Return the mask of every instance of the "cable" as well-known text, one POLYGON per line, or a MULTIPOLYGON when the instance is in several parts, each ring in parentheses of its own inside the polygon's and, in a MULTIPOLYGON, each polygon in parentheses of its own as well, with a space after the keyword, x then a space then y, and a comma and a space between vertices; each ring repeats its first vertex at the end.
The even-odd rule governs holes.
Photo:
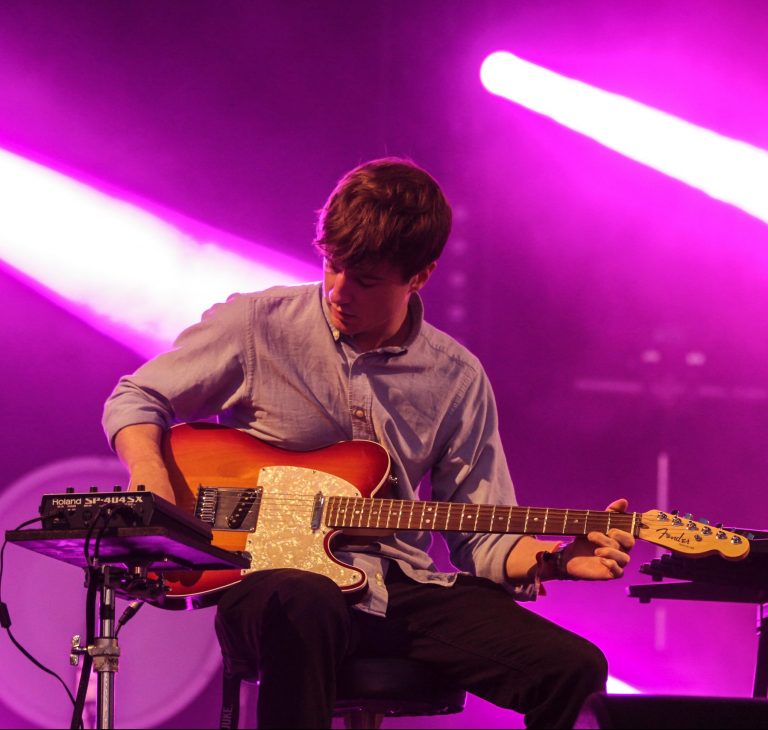
MULTIPOLYGON (((86 607, 86 635, 85 646, 90 647, 94 645, 96 636, 96 599, 100 582, 100 578, 98 562, 98 553, 101 540, 107 529, 114 514, 112 506, 101 503, 88 529, 83 547, 86 566, 86 582, 87 586, 86 607), (90 543, 97 526, 103 514, 107 514, 95 540, 93 557, 90 553, 90 543)), ((82 717, 93 663, 93 658, 90 652, 86 651, 83 657, 83 662, 77 694, 70 725, 70 730, 76 730, 83 725, 82 717)))
MULTIPOLYGON (((14 636, 10 629, 11 625, 11 621, 7 605, 1 600, 2 586, 2 581, 4 569, 4 554, 8 541, 6 537, 0 550, 0 627, 5 629, 11 641, 18 650, 31 662, 41 670, 57 679, 63 686, 73 705, 75 704, 75 699, 71 691, 59 674, 45 666, 39 661, 28 651, 20 643, 14 636)), ((21 523, 16 529, 16 531, 21 530, 29 525, 41 521, 41 516, 21 523)))
POLYGON ((115 638, 117 638, 121 629, 127 622, 133 618, 144 605, 144 601, 134 600, 127 606, 116 625, 115 638))
POLYGON ((110 510, 110 514, 101 529, 100 536, 105 531, 111 517, 111 507, 103 502, 99 507, 93 520, 88 528, 83 546, 84 556, 86 565, 90 567, 96 567, 95 562, 96 555, 92 558, 89 554, 90 550, 90 543, 94 532, 102 515, 105 510, 110 510))
MULTIPOLYGON (((87 582, 86 609, 86 628, 85 647, 93 646, 95 641, 96 611, 96 597, 98 590, 98 582, 96 578, 97 570, 91 567, 86 568, 87 582)), ((84 726, 82 718, 93 661, 92 655, 86 651, 83 656, 83 661, 77 694, 77 700, 75 701, 69 730, 76 730, 84 726)))

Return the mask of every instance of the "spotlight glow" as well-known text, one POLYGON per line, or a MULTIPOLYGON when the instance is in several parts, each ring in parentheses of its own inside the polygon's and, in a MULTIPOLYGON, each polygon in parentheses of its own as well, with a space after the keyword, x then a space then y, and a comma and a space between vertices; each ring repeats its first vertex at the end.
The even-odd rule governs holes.
POLYGON ((607 694, 642 694, 642 691, 614 677, 609 675, 606 685, 607 694))
POLYGON ((145 355, 151 355, 163 348, 185 327, 198 320, 203 311, 235 291, 250 291, 276 285, 318 279, 316 267, 167 211, 154 212, 98 190, 52 170, 0 149, 0 257, 12 267, 43 288, 43 292, 95 327, 145 355), (248 250, 247 258, 233 250, 248 250))
POLYGON ((487 90, 546 116, 632 159, 649 166, 698 189, 715 199, 731 204, 764 222, 768 222, 768 152, 743 142, 732 139, 619 95, 607 92, 532 64, 505 51, 489 55, 482 64, 480 77, 487 90))

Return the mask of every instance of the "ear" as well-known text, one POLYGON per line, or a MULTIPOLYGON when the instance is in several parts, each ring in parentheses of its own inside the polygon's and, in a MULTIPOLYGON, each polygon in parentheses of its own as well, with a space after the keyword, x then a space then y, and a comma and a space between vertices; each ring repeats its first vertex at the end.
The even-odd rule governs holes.
POLYGON ((423 269, 412 277, 409 283, 410 285, 410 290, 413 292, 417 291, 424 287, 435 269, 437 265, 437 260, 429 264, 423 269))

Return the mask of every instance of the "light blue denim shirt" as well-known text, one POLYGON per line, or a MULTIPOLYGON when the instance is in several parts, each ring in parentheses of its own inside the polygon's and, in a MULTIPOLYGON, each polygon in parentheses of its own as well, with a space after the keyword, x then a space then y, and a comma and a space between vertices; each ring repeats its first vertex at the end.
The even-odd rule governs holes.
MULTIPOLYGON (((497 413, 491 386, 479 361, 454 339, 423 321, 423 303, 416 293, 409 302, 413 326, 406 344, 361 353, 329 323, 319 283, 291 287, 277 287, 251 294, 236 294, 204 314, 201 322, 183 331, 172 348, 121 379, 105 405, 103 425, 111 444, 121 427, 150 422, 167 429, 175 423, 217 417, 220 423, 245 431, 270 444, 297 450, 312 450, 346 439, 369 439, 379 443, 389 451, 397 484, 393 498, 417 500, 419 487, 425 477, 431 485, 431 500, 512 505, 517 503, 498 431, 497 413)), ((456 574, 438 571, 427 552, 432 538, 429 532, 403 531, 369 544, 361 551, 336 553, 339 558, 367 572, 370 590, 357 607, 380 616, 386 612, 387 597, 384 577, 388 558, 398 561, 404 572, 418 581, 449 586, 456 574)), ((504 568, 506 557, 520 535, 447 532, 445 536, 456 569, 489 578, 524 599, 534 598, 534 587, 507 584, 504 568)))

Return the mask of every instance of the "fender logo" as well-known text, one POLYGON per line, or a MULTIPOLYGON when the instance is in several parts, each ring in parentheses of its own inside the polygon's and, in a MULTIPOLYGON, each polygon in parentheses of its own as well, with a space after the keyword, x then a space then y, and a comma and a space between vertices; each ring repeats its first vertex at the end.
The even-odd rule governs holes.
POLYGON ((676 542, 681 546, 686 546, 692 548, 690 545, 691 541, 684 533, 676 534, 671 533, 665 526, 656 530, 658 537, 664 540, 676 542))

